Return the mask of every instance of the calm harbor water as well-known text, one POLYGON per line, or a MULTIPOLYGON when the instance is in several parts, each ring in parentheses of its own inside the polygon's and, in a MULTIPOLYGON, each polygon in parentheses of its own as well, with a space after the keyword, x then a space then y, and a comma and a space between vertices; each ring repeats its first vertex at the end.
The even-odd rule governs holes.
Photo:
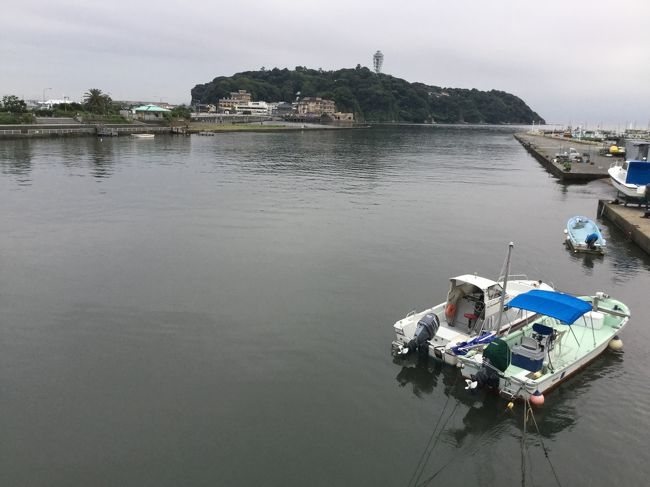
POLYGON ((570 215, 596 216, 597 198, 614 196, 606 181, 567 186, 557 182, 514 140, 512 128, 410 127, 346 131, 224 134, 217 137, 157 137, 153 140, 91 139, 0 141, 0 486, 265 486, 452 485, 523 485, 557 486, 542 443, 562 485, 646 485, 649 465, 650 388, 646 366, 650 335, 646 314, 650 276, 650 259, 605 222, 601 222, 611 252, 603 258, 573 256, 562 247, 562 228, 570 215), (393 323, 409 311, 443 301, 450 277, 468 272, 496 278, 502 270, 509 240, 515 242, 511 271, 551 282, 559 289, 580 294, 603 290, 627 303, 634 314, 623 335, 624 353, 607 353, 552 393, 536 415, 542 436, 528 432, 525 475, 522 471, 522 406, 507 414, 503 399, 465 392, 456 372, 431 363, 395 363, 389 354, 393 323))

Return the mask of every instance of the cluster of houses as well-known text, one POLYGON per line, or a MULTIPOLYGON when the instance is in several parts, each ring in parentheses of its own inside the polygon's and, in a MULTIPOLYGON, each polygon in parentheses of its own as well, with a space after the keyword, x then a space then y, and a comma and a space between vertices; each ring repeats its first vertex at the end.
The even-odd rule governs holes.
POLYGON ((317 97, 299 97, 293 103, 281 102, 252 101, 252 95, 245 90, 230 93, 230 97, 218 99, 218 105, 210 104, 196 104, 193 118, 204 120, 223 115, 251 115, 265 117, 278 117, 308 119, 319 119, 324 116, 335 121, 353 121, 354 117, 352 113, 337 112, 335 101, 317 97))
MULTIPOLYGON (((316 97, 298 97, 293 103, 280 102, 252 101, 252 95, 245 90, 239 90, 231 93, 229 97, 219 99, 217 104, 197 104, 193 106, 192 120, 207 122, 223 122, 231 118, 251 116, 267 118, 274 117, 298 120, 319 120, 326 118, 332 121, 345 122, 354 122, 354 113, 337 112, 335 101, 316 97)), ((162 121, 174 106, 166 103, 126 101, 119 101, 122 106, 128 107, 119 112, 124 118, 145 121, 162 121)), ((35 107, 46 108, 51 108, 55 105, 71 103, 69 99, 65 96, 63 100, 52 100, 34 101, 35 107)))

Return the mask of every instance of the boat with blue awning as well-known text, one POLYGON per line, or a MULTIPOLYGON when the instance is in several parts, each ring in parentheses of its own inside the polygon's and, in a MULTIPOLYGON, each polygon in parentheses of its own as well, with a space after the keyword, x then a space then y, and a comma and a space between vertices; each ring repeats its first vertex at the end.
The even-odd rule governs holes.
POLYGON ((540 316, 531 323, 512 333, 507 333, 480 349, 474 349, 459 359, 463 375, 467 381, 469 390, 479 387, 497 389, 503 396, 511 399, 518 398, 539 404, 544 402, 544 393, 556 386, 593 360, 608 348, 619 350, 623 345, 618 335, 630 319, 630 310, 624 303, 601 292, 594 295, 578 297, 556 291, 532 290, 514 297, 509 303, 509 307, 523 311, 536 313, 540 316))

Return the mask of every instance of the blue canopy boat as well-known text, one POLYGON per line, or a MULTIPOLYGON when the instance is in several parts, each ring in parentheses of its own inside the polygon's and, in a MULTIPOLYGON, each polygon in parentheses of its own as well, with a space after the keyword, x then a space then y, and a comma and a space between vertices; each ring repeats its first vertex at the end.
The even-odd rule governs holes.
POLYGON ((574 252, 583 252, 594 253, 602 255, 605 253, 606 241, 603 237, 596 223, 592 220, 583 216, 574 216, 568 220, 565 232, 565 243, 567 247, 574 252))
POLYGON ((617 335, 629 321, 630 311, 625 304, 600 292, 593 296, 578 297, 553 291, 533 290, 515 297, 509 302, 509 307, 536 313, 541 315, 530 324, 513 333, 494 339, 482 350, 474 349, 459 357, 463 374, 467 379, 469 389, 480 387, 496 388, 504 397, 528 400, 539 405, 544 401, 543 393, 567 379, 571 375, 594 359, 607 348, 620 349, 623 345, 617 335))

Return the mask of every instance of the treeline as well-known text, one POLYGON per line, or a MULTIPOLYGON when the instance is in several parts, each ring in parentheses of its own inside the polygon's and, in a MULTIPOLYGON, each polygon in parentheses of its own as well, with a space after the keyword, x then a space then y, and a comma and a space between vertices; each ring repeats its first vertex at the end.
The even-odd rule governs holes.
POLYGON ((356 68, 333 71, 314 70, 299 66, 293 70, 276 68, 238 73, 229 77, 217 77, 212 82, 196 85, 191 91, 192 103, 216 104, 220 98, 227 98, 232 91, 245 90, 252 94, 252 99, 272 102, 292 102, 298 97, 318 97, 335 100, 338 111, 354 113, 357 120, 384 122, 515 124, 544 123, 543 119, 518 97, 502 91, 482 91, 471 89, 444 88, 406 81, 386 74, 377 74, 359 64, 356 68))

